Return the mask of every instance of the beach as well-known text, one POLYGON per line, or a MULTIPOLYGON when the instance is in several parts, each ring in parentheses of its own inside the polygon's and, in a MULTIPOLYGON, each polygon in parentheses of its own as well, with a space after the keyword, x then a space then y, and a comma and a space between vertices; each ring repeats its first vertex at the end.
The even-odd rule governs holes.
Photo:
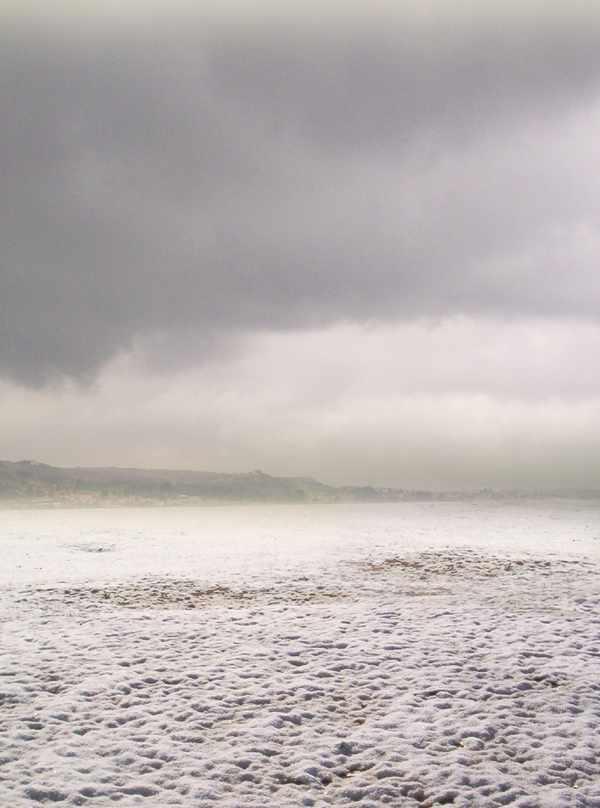
POLYGON ((2 573, 1 756, 0 804, 17 808, 48 803, 91 806, 222 806, 226 808, 358 805, 363 808, 385 806, 600 806, 600 576, 597 502, 547 501, 520 503, 443 503, 388 506, 301 506, 195 509, 171 515, 143 512, 2 514, 6 562, 2 573))

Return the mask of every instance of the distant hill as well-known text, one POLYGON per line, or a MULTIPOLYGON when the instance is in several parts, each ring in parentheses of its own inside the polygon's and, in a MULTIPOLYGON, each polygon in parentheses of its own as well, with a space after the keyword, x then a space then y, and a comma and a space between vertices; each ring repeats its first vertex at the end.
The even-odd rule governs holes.
POLYGON ((350 494, 307 477, 289 478, 271 476, 258 470, 237 474, 183 470, 103 467, 81 468, 62 468, 28 460, 18 462, 0 461, 0 499, 5 504, 33 503, 55 505, 150 504, 155 503, 188 504, 184 501, 253 502, 268 501, 287 502, 322 501, 340 498, 354 499, 350 494))
POLYGON ((457 491, 445 493, 365 486, 332 487, 309 477, 275 477, 258 470, 237 474, 188 470, 152 469, 105 467, 89 467, 61 468, 30 460, 17 461, 0 461, 0 508, 55 507, 178 506, 217 503, 268 502, 372 502, 427 501, 457 499, 495 499, 549 496, 600 499, 599 491, 559 491, 551 493, 497 492, 487 489, 471 492, 457 491))

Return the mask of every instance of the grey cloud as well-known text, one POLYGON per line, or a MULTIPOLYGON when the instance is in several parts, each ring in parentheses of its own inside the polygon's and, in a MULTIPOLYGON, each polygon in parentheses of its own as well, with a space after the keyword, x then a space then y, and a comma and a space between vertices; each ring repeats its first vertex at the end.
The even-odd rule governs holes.
POLYGON ((2 176, 0 235, 3 247, 0 311, 0 372, 34 385, 59 374, 85 377, 138 336, 181 332, 194 335, 200 352, 213 352, 222 332, 321 325, 344 318, 365 320, 482 311, 596 316, 600 294, 568 234, 582 225, 597 233, 599 207, 586 159, 558 135, 545 160, 537 153, 556 129, 596 103, 600 89, 600 29, 486 29, 476 35, 453 28, 420 36, 374 30, 328 38, 282 32, 234 34, 230 30, 199 32, 191 27, 79 37, 47 31, 16 32, 4 44, 0 64, 2 176), (563 258, 549 263, 548 250, 564 232, 563 258), (553 155, 570 158, 568 174, 553 162, 553 155), (532 137, 533 147, 522 146, 523 133, 532 137))
POLYGON ((93 385, 83 388, 67 382, 47 390, 29 390, 8 382, 0 382, 3 404, 0 437, 7 458, 36 457, 57 465, 114 465, 159 468, 199 468, 236 471, 258 467, 278 475, 313 475, 326 482, 428 488, 440 485, 538 489, 564 487, 595 488, 600 470, 600 373, 597 366, 600 326, 551 322, 505 324, 459 318, 442 322, 417 322, 373 327, 335 326, 324 330, 253 334, 236 357, 221 358, 168 377, 140 371, 138 355, 128 355, 106 365, 93 385))
POLYGON ((504 26, 499 29, 463 32, 453 28, 401 33, 377 31, 310 44, 246 37, 211 48, 211 65, 215 78, 225 93, 243 105, 262 112, 280 132, 299 131, 325 148, 347 150, 353 148, 384 149, 411 142, 418 132, 432 133, 441 139, 442 147, 449 141, 465 145, 481 136, 482 130, 499 125, 503 127, 525 116, 554 115, 566 104, 589 101, 598 91, 598 31, 577 29, 535 31, 504 26))

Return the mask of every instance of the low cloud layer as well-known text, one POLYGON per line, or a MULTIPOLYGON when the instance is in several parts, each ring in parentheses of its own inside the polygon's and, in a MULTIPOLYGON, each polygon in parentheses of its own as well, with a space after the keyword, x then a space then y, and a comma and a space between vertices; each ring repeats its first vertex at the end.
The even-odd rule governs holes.
POLYGON ((335 483, 365 476, 382 484, 507 482, 591 485, 598 470, 584 457, 594 441, 600 383, 597 370, 600 236, 600 19, 578 7, 529 3, 477 4, 445 3, 379 4, 369 13, 359 4, 290 4, 288 16, 268 3, 247 3, 243 15, 228 4, 148 3, 86 4, 86 15, 65 2, 48 9, 5 4, 0 69, 2 167, 0 181, 0 368, 7 453, 58 463, 190 466, 231 469, 260 466, 273 473, 320 474, 335 483))
POLYGON ((600 473, 600 372, 597 365, 600 326, 546 321, 509 323, 484 319, 460 319, 367 328, 349 324, 319 330, 258 333, 236 347, 236 352, 169 375, 148 372, 145 346, 108 364, 93 386, 62 385, 51 390, 33 390, 6 383, 1 387, 4 402, 0 441, 11 459, 34 458, 62 465, 114 465, 240 471, 258 467, 275 475, 312 475, 329 483, 448 489, 456 487, 544 490, 594 487, 600 473))

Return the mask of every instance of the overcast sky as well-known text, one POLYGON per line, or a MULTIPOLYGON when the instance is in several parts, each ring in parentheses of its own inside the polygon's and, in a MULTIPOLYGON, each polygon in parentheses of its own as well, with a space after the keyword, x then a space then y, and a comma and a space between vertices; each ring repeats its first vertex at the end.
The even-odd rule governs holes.
POLYGON ((0 56, 0 246, 0 459, 34 459, 57 465, 117 465, 310 475, 331 483, 409 487, 600 488, 600 14, 573 3, 400 2, 375 4, 320 2, 189 2, 18 3, 2 0, 0 56))

